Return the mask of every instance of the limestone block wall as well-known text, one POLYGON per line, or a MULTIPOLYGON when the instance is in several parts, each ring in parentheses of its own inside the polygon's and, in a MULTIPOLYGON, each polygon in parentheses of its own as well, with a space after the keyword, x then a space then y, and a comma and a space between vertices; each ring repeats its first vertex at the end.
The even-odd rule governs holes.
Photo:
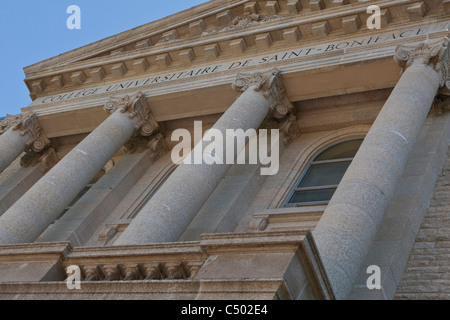
POLYGON ((423 300, 428 299, 446 300, 450 299, 450 149, 448 150, 444 166, 437 180, 430 205, 424 218, 416 239, 415 245, 409 259, 406 269, 396 293, 395 299, 423 300))

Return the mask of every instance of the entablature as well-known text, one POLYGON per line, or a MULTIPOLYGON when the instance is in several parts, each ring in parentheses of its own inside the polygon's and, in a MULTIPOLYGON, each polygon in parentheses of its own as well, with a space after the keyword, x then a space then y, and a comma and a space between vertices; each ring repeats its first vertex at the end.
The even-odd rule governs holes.
POLYGON ((218 61, 214 64, 199 66, 199 68, 153 74, 144 78, 131 79, 116 83, 105 84, 75 91, 50 95, 36 99, 31 105, 23 110, 36 112, 47 136, 51 138, 92 132, 107 116, 102 107, 110 98, 135 94, 138 90, 144 93, 158 123, 222 114, 236 99, 237 93, 230 87, 238 72, 255 72, 275 67, 281 70, 283 82, 289 101, 293 102, 382 89, 392 88, 399 79, 401 68, 394 62, 395 49, 399 44, 420 42, 430 39, 438 39, 448 35, 449 21, 438 21, 398 30, 378 32, 361 37, 335 37, 332 41, 309 47, 299 47, 290 50, 285 48, 258 56, 250 56, 218 61))

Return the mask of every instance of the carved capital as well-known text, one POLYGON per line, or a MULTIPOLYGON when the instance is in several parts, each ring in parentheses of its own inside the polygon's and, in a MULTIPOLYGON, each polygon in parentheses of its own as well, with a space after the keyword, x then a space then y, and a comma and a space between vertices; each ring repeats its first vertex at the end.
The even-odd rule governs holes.
POLYGON ((261 91, 266 98, 272 97, 273 102, 270 109, 270 114, 273 118, 282 119, 288 115, 293 110, 293 106, 289 101, 282 82, 281 73, 279 69, 275 68, 267 72, 245 73, 239 73, 232 85, 233 89, 239 92, 245 92, 251 87, 256 91, 261 91))
POLYGON ((432 106, 432 109, 436 110, 437 115, 441 116, 445 112, 450 110, 450 96, 440 95, 436 96, 436 97, 432 106))
POLYGON ((12 116, 8 115, 4 120, 0 120, 0 134, 4 133, 6 130, 11 129, 15 131, 19 131, 19 134, 22 136, 28 135, 28 140, 26 144, 26 149, 30 149, 34 152, 38 153, 42 151, 51 144, 49 140, 44 133, 41 127, 38 119, 36 113, 26 113, 24 114, 20 114, 16 116, 12 116))
POLYGON ((43 151, 38 153, 31 150, 27 151, 20 161, 20 165, 23 167, 29 167, 35 165, 40 164, 41 173, 45 174, 46 173, 57 164, 59 160, 56 153, 55 149, 51 148, 48 148, 43 151))
POLYGON ((137 118, 138 122, 135 128, 141 136, 150 136, 157 131, 159 126, 154 117, 149 106, 146 101, 145 96, 143 93, 140 92, 132 96, 127 96, 124 98, 120 98, 112 97, 106 104, 104 108, 108 113, 112 114, 118 110, 122 113, 129 113, 129 118, 132 119, 137 118))
POLYGON ((281 120, 268 116, 263 122, 259 128, 269 130, 278 129, 280 132, 282 141, 285 146, 289 145, 293 141, 301 134, 300 129, 298 125, 297 115, 293 112, 290 112, 288 116, 281 120))
POLYGON ((0 120, 0 135, 16 125, 20 120, 20 115, 7 115, 6 118, 0 120))
POLYGON ((40 157, 39 159, 41 167, 41 172, 44 174, 48 172, 51 169, 57 164, 59 160, 56 153, 55 149, 51 148, 47 150, 42 152, 40 157))
POLYGON ((444 37, 444 39, 440 39, 428 42, 424 42, 417 45, 399 45, 396 50, 395 60, 404 70, 414 63, 420 63, 431 66, 440 76, 440 90, 442 94, 450 95, 450 81, 449 77, 450 69, 449 65, 450 61, 449 44, 450 40, 448 37, 444 37))
POLYGON ((298 125, 298 121, 297 116, 291 113, 287 118, 280 126, 280 131, 282 132, 283 136, 283 141, 284 145, 288 145, 300 135, 300 129, 298 125))
POLYGON ((150 149, 150 158, 155 161, 164 155, 168 150, 168 148, 165 142, 164 135, 160 133, 158 133, 150 137, 144 137, 140 136, 132 137, 124 146, 124 152, 128 154, 140 153, 150 149))

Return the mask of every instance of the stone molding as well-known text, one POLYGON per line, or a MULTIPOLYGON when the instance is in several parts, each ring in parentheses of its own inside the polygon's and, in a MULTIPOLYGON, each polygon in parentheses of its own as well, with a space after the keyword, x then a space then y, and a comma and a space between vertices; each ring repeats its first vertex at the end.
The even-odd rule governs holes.
POLYGON ((122 113, 129 113, 129 118, 132 119, 137 118, 138 122, 135 128, 141 136, 148 137, 152 135, 157 132, 159 126, 154 117, 149 106, 146 101, 145 96, 142 92, 140 92, 132 96, 127 96, 123 98, 111 97, 109 101, 105 105, 104 110, 111 114, 118 110, 122 113))
POLYGON ((9 115, 4 119, 0 121, 0 135, 7 131, 10 127, 13 131, 19 131, 20 136, 24 136, 28 135, 28 139, 26 143, 26 149, 30 148, 33 152, 37 153, 41 152, 49 146, 50 142, 43 131, 36 114, 32 112, 20 114, 15 116, 9 115))
POLYGON ((404 44, 397 46, 395 58, 396 61, 404 70, 414 63, 420 63, 431 66, 440 76, 440 92, 446 95, 450 95, 450 81, 449 77, 450 69, 449 65, 450 61, 449 44, 450 40, 448 37, 444 37, 444 39, 440 39, 428 42, 423 42, 417 45, 408 45, 404 44))
POLYGON ((96 265, 85 265, 81 266, 82 274, 84 277, 83 281, 126 281, 149 280, 186 280, 194 277, 204 262, 183 263, 169 262, 167 263, 146 263, 142 264, 136 263, 114 264, 96 265))
MULTIPOLYGON (((145 285, 145 292, 152 288, 162 285, 166 287, 176 280, 181 287, 172 288, 170 292, 172 297, 179 297, 183 295, 182 288, 198 281, 218 281, 225 283, 239 281, 239 291, 243 290, 242 280, 239 276, 240 269, 234 271, 227 280, 211 279, 205 269, 211 268, 208 272, 215 272, 217 266, 211 264, 218 256, 237 257, 256 254, 270 258, 274 254, 284 254, 286 258, 293 259, 296 263, 290 265, 296 270, 300 267, 297 261, 302 260, 302 269, 309 274, 311 289, 317 299, 334 299, 334 295, 316 248, 311 233, 306 230, 287 230, 280 232, 254 232, 239 234, 214 234, 204 235, 200 241, 179 243, 167 243, 138 246, 95 247, 73 248, 68 242, 56 243, 42 243, 0 246, 0 259, 3 264, 14 262, 26 263, 45 262, 52 266, 55 262, 61 270, 74 266, 80 266, 83 290, 67 291, 64 271, 50 280, 56 285, 62 285, 65 293, 71 296, 87 289, 93 285, 97 290, 108 283, 119 287, 133 284, 133 287, 145 285), (150 280, 152 286, 148 286, 150 280)), ((276 276, 277 282, 297 281, 283 276, 286 270, 279 270, 279 276, 276 276)), ((259 282, 269 280, 262 277, 261 273, 246 281, 259 282)), ((295 299, 298 295, 293 296, 294 291, 284 290, 286 294, 282 299, 295 299)), ((25 283, 19 280, 15 283, 0 283, 0 286, 19 286, 25 283)), ((254 298, 264 290, 260 287, 257 291, 253 289, 248 296, 254 298)), ((229 291, 220 286, 219 292, 229 295, 236 292, 236 288, 229 291)), ((38 286, 43 284, 42 280, 33 280, 26 283, 31 286, 38 286)), ((277 294, 279 283, 267 292, 272 297, 277 294)), ((44 293, 56 293, 53 288, 44 293)), ((167 292, 167 288, 160 293, 167 292)))

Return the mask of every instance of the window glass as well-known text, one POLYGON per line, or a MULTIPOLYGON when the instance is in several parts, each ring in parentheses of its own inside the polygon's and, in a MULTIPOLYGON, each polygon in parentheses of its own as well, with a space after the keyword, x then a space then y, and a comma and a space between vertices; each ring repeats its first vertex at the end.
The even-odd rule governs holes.
POLYGON ((317 156, 315 160, 316 161, 330 160, 337 159, 353 158, 358 150, 363 140, 361 138, 356 140, 352 140, 341 143, 327 149, 317 156))
POLYGON ((331 189, 326 189, 308 190, 298 191, 294 192, 294 193, 290 201, 290 203, 306 203, 322 201, 329 201, 333 195, 336 189, 337 188, 329 188, 331 189))
POLYGON ((337 144, 320 153, 311 163, 292 191, 284 207, 292 207, 311 204, 327 204, 332 197, 344 175, 350 165, 353 158, 356 154, 363 140, 364 139, 356 139, 337 144))
POLYGON ((339 184, 342 178, 351 162, 352 161, 342 161, 340 162, 330 162, 326 163, 312 164, 307 171, 304 177, 300 182, 299 187, 310 187, 321 186, 334 185, 339 184))

